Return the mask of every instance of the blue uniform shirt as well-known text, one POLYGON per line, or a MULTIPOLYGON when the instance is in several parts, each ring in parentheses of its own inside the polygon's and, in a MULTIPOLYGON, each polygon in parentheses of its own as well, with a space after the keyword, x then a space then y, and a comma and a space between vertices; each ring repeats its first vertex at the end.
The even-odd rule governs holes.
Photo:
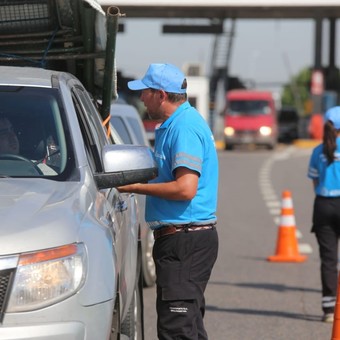
POLYGON ((193 108, 188 102, 184 102, 155 132, 155 137, 154 154, 158 167, 158 177, 150 182, 167 182, 175 180, 175 169, 179 167, 184 167, 196 171, 199 175, 198 188, 196 196, 191 200, 169 200, 147 195, 146 202, 146 220, 151 228, 156 228, 163 224, 184 224, 188 223, 201 224, 211 223, 216 221, 218 178, 218 159, 214 139, 211 131, 204 119, 195 108, 193 108))
POLYGON ((337 137, 336 140, 337 147, 336 148, 335 155, 336 159, 329 165, 326 157, 323 153, 323 143, 314 148, 310 160, 308 171, 308 177, 312 179, 318 179, 318 184, 315 190, 315 194, 320 196, 329 197, 340 197, 340 137, 337 137))

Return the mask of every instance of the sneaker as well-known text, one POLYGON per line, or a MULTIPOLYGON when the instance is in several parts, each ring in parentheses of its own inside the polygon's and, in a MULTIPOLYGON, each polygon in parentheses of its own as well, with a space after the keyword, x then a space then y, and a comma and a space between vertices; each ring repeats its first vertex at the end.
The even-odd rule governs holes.
POLYGON ((334 313, 325 313, 323 316, 322 321, 326 323, 333 323, 334 319, 334 313))

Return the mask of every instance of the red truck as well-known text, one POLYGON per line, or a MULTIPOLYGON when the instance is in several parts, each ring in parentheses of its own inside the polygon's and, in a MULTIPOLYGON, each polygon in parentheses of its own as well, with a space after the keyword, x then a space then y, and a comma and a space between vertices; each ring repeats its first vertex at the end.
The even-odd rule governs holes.
POLYGON ((275 101, 272 91, 258 91, 243 89, 241 90, 232 90, 227 92, 226 97, 226 106, 224 112, 224 133, 225 149, 232 150, 235 145, 247 144, 264 145, 269 149, 273 149, 277 142, 277 117, 275 101))

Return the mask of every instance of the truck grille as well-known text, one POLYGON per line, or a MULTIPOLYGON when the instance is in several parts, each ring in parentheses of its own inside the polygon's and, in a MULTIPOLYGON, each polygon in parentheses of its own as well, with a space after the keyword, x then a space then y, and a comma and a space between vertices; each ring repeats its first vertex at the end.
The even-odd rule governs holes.
POLYGON ((4 270, 0 271, 0 324, 2 321, 5 310, 10 291, 12 279, 14 273, 14 269, 10 269, 8 270, 4 270))
POLYGON ((252 137, 256 137, 258 135, 258 131, 256 130, 236 130, 235 133, 237 137, 247 136, 252 137))

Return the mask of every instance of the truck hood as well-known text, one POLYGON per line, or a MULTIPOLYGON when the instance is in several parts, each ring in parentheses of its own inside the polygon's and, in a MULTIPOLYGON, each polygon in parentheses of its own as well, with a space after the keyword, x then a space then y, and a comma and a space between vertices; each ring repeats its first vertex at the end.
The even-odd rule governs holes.
POLYGON ((77 232, 85 213, 84 209, 85 205, 80 202, 87 201, 88 190, 78 182, 62 182, 40 179, 6 179, 0 179, 0 255, 6 255, 49 248, 75 242, 77 241, 77 232))
POLYGON ((262 126, 273 126, 274 122, 274 120, 272 116, 268 115, 259 115, 255 116, 226 116, 225 119, 225 126, 229 126, 232 127, 237 130, 257 130, 262 126))

